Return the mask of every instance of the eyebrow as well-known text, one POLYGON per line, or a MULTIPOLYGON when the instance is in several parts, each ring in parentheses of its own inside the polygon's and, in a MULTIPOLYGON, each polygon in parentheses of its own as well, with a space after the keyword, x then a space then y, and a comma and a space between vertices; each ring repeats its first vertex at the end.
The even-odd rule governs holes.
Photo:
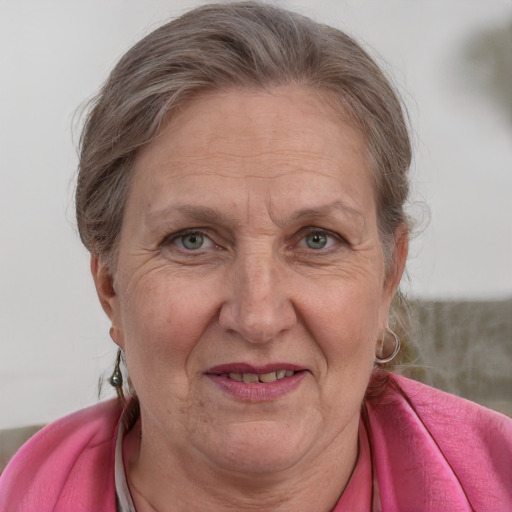
MULTIPOLYGON (((157 219, 179 213, 187 217, 193 218, 206 223, 229 225, 233 223, 233 219, 229 216, 213 208, 204 206, 185 204, 172 205, 173 206, 155 210, 149 212, 147 216, 150 222, 154 219, 157 219)), ((334 211, 340 211, 345 214, 364 224, 365 219, 362 213, 339 199, 329 204, 317 207, 299 209, 285 218, 283 222, 277 222, 272 213, 271 216, 276 224, 281 225, 286 225, 287 223, 296 222, 307 219, 326 217, 334 211)))
POLYGON ((181 204, 154 210, 149 212, 147 216, 150 222, 155 219, 157 220, 161 218, 167 216, 173 215, 177 212, 189 217, 208 223, 224 223, 228 224, 231 220, 227 216, 215 209, 203 206, 181 204))
POLYGON ((333 212, 337 210, 342 212, 351 216, 363 218, 364 217, 362 213, 356 209, 346 204, 345 202, 338 200, 326 205, 318 207, 312 208, 307 208, 301 209, 297 211, 290 215, 289 220, 301 220, 304 218, 319 217, 328 215, 333 212))

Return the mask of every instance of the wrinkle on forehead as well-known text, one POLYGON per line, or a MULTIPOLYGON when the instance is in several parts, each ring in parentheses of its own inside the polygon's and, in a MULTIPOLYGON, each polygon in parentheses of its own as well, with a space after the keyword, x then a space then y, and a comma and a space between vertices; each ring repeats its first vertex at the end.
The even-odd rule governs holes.
MULTIPOLYGON (((304 143, 298 148, 289 144, 289 139, 281 140, 283 147, 277 147, 277 140, 272 147, 261 148, 262 142, 256 137, 248 138, 243 144, 237 134, 236 141, 227 140, 224 146, 208 144, 207 148, 201 147, 199 151, 192 143, 188 147, 177 140, 171 143, 179 148, 179 154, 171 151, 167 153, 147 151, 138 155, 139 165, 135 165, 142 174, 145 167, 149 166, 167 171, 169 175, 218 174, 222 176, 240 177, 269 178, 279 177, 284 174, 296 172, 308 172, 329 175, 332 170, 338 170, 343 163, 340 159, 340 153, 336 147, 327 148, 323 147, 315 148, 313 141, 308 139, 309 149, 303 149, 304 143)), ((357 138, 348 136, 343 141, 343 160, 359 158, 362 163, 360 173, 370 174, 364 149, 357 138)))
POLYGON ((205 156, 197 153, 196 141, 201 138, 209 158, 224 157, 245 159, 266 156, 268 145, 272 145, 271 155, 291 157, 291 152, 300 158, 318 154, 315 150, 320 142, 319 148, 325 158, 337 159, 339 155, 336 151, 327 150, 318 137, 318 121, 335 129, 345 150, 349 150, 367 161, 368 151, 366 138, 357 125, 328 91, 323 91, 296 84, 268 90, 242 90, 235 88, 218 91, 205 92, 193 97, 178 110, 170 112, 160 132, 153 141, 139 149, 136 158, 146 158, 153 148, 173 140, 182 156, 191 161, 199 160, 205 156), (261 112, 255 107, 250 112, 250 117, 239 115, 239 106, 251 101, 255 98, 273 101, 277 106, 272 112, 273 122, 269 122, 269 111, 261 112), (300 118, 297 123, 289 125, 292 129, 283 134, 280 125, 287 120, 286 114, 279 109, 281 104, 294 109, 300 118), (208 123, 193 125, 195 118, 208 118, 208 123), (285 141, 285 148, 281 150, 274 145, 275 140, 285 141), (226 134, 224 129, 226 122, 236 131, 226 134), (306 138, 313 151, 303 149, 306 138), (236 134, 236 144, 233 140, 232 133, 236 134))
MULTIPOLYGON (((360 230, 364 231, 366 227, 366 219, 364 214, 339 200, 326 204, 304 207, 293 210, 282 212, 272 199, 272 193, 268 193, 265 201, 258 199, 259 203, 255 206, 259 214, 264 213, 277 226, 281 228, 291 224, 315 220, 340 215, 349 218, 351 223, 358 226, 360 230)), ((235 226, 239 224, 241 212, 237 212, 230 208, 225 211, 221 208, 217 208, 197 204, 175 203, 166 207, 158 209, 151 209, 145 216, 146 222, 150 225, 161 219, 169 219, 179 215, 204 223, 227 226, 235 226)), ((245 223, 249 224, 256 219, 254 208, 252 207, 253 199, 251 195, 251 191, 247 188, 244 201, 240 205, 245 211, 245 223)))
POLYGON ((370 211, 360 199, 357 191, 353 191, 348 184, 341 191, 336 184, 336 180, 322 172, 298 171, 284 172, 272 176, 224 174, 212 171, 211 173, 192 173, 177 177, 168 176, 167 186, 155 182, 153 192, 142 213, 148 226, 162 221, 166 222, 176 217, 187 218, 201 223, 235 227, 243 225, 251 225, 256 221, 268 217, 275 226, 282 228, 289 225, 318 220, 343 217, 360 230, 365 232, 370 211), (320 176, 325 182, 318 182, 316 188, 311 182, 311 174, 320 176), (173 189, 171 182, 183 192, 169 197, 168 192, 173 189), (296 184, 301 182, 301 175, 304 179, 305 185, 300 185, 294 190, 296 184), (224 189, 231 189, 231 194, 221 194, 224 189), (296 178, 288 183, 291 173, 296 178), (285 180, 284 184, 279 183, 280 178, 285 180))
MULTIPOLYGON (((183 169, 177 169, 174 165, 174 172, 170 171, 165 177, 151 179, 157 190, 161 186, 176 184, 185 181, 191 181, 195 179, 198 184, 202 179, 210 177, 236 181, 240 182, 240 187, 245 186, 250 189, 253 181, 253 189, 264 186, 265 182, 277 182, 281 179, 289 180, 291 178, 298 180, 304 178, 311 183, 313 178, 318 178, 331 180, 333 185, 339 181, 327 172, 321 170, 305 169, 284 169, 272 173, 272 175, 265 175, 256 171, 240 172, 230 172, 225 168, 221 170, 216 169, 195 171, 183 169)), ((346 189, 351 192, 354 192, 350 184, 346 183, 346 189)))
POLYGON ((355 128, 338 117, 331 105, 327 107, 323 97, 300 88, 282 95, 263 92, 256 96, 261 100, 269 99, 270 103, 255 104, 254 95, 236 91, 221 93, 193 100, 169 122, 159 138, 140 150, 136 158, 132 189, 146 190, 145 204, 139 204, 138 213, 154 218, 163 215, 168 217, 174 205, 193 204, 211 207, 210 218, 230 217, 231 221, 248 222, 253 214, 270 216, 275 224, 282 226, 298 217, 317 218, 327 215, 327 205, 338 203, 329 213, 343 214, 355 222, 365 224, 365 217, 374 213, 375 202, 373 182, 367 161, 365 140, 355 128))

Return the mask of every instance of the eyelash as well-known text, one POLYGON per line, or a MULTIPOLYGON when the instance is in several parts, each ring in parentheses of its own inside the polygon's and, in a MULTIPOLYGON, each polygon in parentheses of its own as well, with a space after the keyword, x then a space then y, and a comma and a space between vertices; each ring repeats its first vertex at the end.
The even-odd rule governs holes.
POLYGON ((313 251, 319 251, 325 252, 332 248, 336 245, 340 243, 347 244, 345 239, 339 235, 328 230, 321 228, 312 227, 307 229, 307 231, 300 237, 298 246, 303 242, 307 244, 306 238, 314 235, 325 237, 327 240, 328 247, 322 247, 314 249, 311 247, 304 247, 305 249, 309 249, 313 251), (329 244, 329 239, 332 241, 329 244))
MULTIPOLYGON (((333 252, 338 244, 348 246, 349 244, 345 238, 338 234, 322 228, 314 227, 309 227, 302 230, 294 237, 295 241, 290 245, 297 247, 302 250, 321 253, 333 252), (327 238, 327 247, 314 248, 307 246, 307 237, 316 235, 327 238)), ((205 250, 213 248, 220 248, 205 231, 202 227, 195 229, 188 229, 166 236, 160 245, 165 246, 174 245, 178 251, 191 255, 200 255, 205 250), (196 249, 191 249, 178 245, 179 241, 190 235, 199 235, 205 240, 209 241, 212 247, 200 247, 196 249)))
POLYGON ((197 235, 201 236, 204 240, 208 240, 212 246, 217 247, 217 246, 205 232, 201 229, 188 229, 170 235, 166 237, 163 241, 161 245, 174 245, 180 250, 184 252, 189 253, 199 252, 203 247, 198 248, 197 250, 189 249, 185 247, 180 247, 177 242, 188 236, 193 235, 197 235))

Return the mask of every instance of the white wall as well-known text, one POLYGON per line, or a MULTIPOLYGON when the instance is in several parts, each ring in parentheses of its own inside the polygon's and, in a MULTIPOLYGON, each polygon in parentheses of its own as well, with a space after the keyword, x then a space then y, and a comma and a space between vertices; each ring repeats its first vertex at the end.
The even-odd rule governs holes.
MULTIPOLYGON (((95 92, 121 54, 150 29, 200 2, 180 0, 52 1, 3 0, 0 11, 0 428, 47 421, 97 400, 97 379, 110 370, 115 350, 107 335, 109 326, 95 298, 88 268, 88 255, 81 246, 74 227, 72 199, 77 156, 71 130, 74 110, 95 92)), ((414 241, 409 266, 411 295, 427 297, 501 298, 512 294, 512 2, 503 0, 299 0, 281 3, 346 30, 380 51, 409 103, 417 141, 417 157, 414 172, 416 194, 430 205, 432 216, 429 227, 414 241)))

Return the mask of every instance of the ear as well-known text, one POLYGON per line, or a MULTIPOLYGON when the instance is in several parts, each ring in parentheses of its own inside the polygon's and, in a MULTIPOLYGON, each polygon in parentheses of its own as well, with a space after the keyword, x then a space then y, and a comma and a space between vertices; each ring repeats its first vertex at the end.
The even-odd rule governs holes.
POLYGON ((113 324, 113 326, 118 319, 118 315, 119 307, 118 298, 115 292, 113 278, 110 271, 98 255, 91 254, 90 266, 99 300, 103 309, 113 324))

